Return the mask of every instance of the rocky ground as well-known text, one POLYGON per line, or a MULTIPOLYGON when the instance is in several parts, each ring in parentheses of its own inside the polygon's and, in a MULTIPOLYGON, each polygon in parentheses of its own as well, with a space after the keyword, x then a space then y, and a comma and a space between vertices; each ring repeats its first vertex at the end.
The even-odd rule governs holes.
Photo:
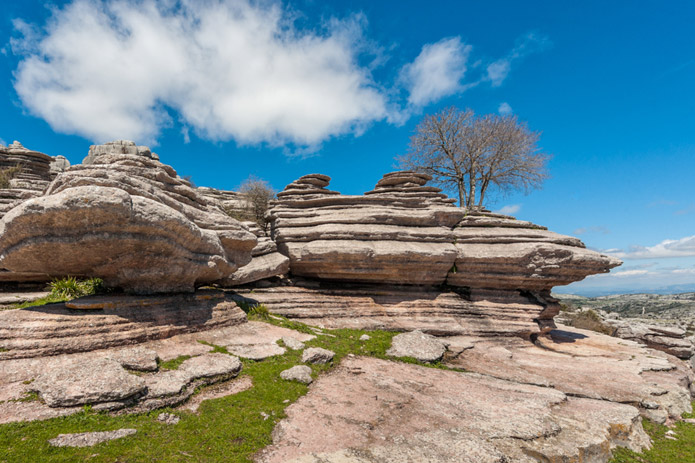
POLYGON ((689 386, 694 376, 683 361, 637 343, 564 326, 534 343, 520 338, 434 337, 419 332, 397 335, 387 331, 326 330, 268 315, 247 323, 184 334, 131 346, 46 357, 0 360, 0 461, 182 461, 246 461, 247 457, 259 462, 358 462, 437 461, 466 462, 609 461, 616 447, 632 453, 669 444, 653 443, 643 428, 641 417, 671 425, 691 408, 689 386))

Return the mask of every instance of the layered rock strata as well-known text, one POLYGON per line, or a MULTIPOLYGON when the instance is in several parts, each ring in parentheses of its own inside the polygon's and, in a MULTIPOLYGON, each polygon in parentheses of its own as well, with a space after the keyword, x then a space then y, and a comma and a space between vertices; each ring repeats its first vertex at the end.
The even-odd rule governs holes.
POLYGON ((76 352, 85 352, 97 349, 133 344, 155 339, 167 338, 179 333, 206 331, 214 328, 241 324, 246 322, 246 317, 242 310, 222 292, 212 291, 200 291, 192 295, 144 296, 112 295, 88 297, 62 303, 17 310, 0 311, 0 359, 28 358, 76 352))
POLYGON ((247 305, 264 304, 271 312, 312 325, 330 328, 377 329, 408 331, 419 329, 427 333, 440 336, 469 334, 479 336, 518 336, 527 338, 540 332, 538 317, 547 309, 531 296, 523 295, 518 292, 481 290, 468 293, 440 289, 435 287, 333 283, 313 281, 293 281, 291 285, 262 288, 239 288, 235 290, 247 305))
POLYGON ((684 360, 690 359, 695 353, 695 347, 691 338, 687 338, 687 333, 684 329, 674 326, 666 326, 651 324, 641 320, 611 319, 605 319, 604 322, 615 329, 613 336, 638 342, 654 349, 662 351, 675 356, 684 360))
POLYGON ((0 218, 8 211, 23 201, 40 195, 47 187, 51 179, 51 164, 54 159, 43 153, 27 149, 20 143, 16 141, 8 146, 0 146, 0 170, 19 168, 9 181, 9 188, 0 189, 0 218))
POLYGON ((102 277, 107 286, 120 287, 130 292, 149 293, 192 291, 197 286, 226 278, 251 260, 251 252, 257 242, 256 237, 238 222, 211 205, 169 166, 161 163, 147 148, 136 146, 133 142, 119 141, 91 147, 82 165, 73 166, 57 176, 43 196, 26 201, 8 212, 0 223, 0 266, 16 272, 38 272, 58 276, 68 275, 102 277))
POLYGON ((447 275, 447 283, 454 286, 535 291, 547 291, 554 286, 564 285, 581 280, 589 275, 608 272, 612 268, 622 264, 620 260, 586 249, 584 244, 578 239, 549 231, 543 227, 508 216, 470 209, 454 230, 458 253, 455 263, 455 271, 447 275))
POLYGON ((451 200, 434 188, 424 186, 429 176, 412 172, 395 172, 384 176, 373 190, 362 196, 350 196, 326 189, 330 181, 328 176, 317 174, 306 175, 286 187, 271 208, 271 234, 281 252, 289 257, 291 272, 295 275, 338 281, 430 285, 442 284, 456 257, 452 228, 463 217, 463 212, 451 204, 451 200))

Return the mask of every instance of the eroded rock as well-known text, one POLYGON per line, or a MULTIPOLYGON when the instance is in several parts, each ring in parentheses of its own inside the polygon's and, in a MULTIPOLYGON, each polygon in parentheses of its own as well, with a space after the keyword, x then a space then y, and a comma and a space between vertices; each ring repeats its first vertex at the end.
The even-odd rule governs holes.
POLYGON ((305 350, 302 354, 302 362, 306 363, 319 364, 325 364, 331 361, 335 355, 335 352, 325 349, 316 347, 312 347, 305 350))
POLYGON ((313 380, 311 376, 312 371, 311 368, 305 365, 298 365, 289 369, 282 371, 280 375, 282 379, 290 381, 297 381, 306 384, 310 384, 313 380))
POLYGON ((90 447, 100 443, 126 437, 137 433, 136 429, 125 428, 113 431, 77 433, 73 434, 59 434, 56 438, 48 440, 50 445, 56 447, 90 447))
POLYGON ((251 251, 256 244, 256 237, 238 222, 211 205, 170 167, 159 162, 149 151, 130 142, 119 141, 91 147, 87 163, 70 167, 55 178, 43 196, 25 201, 7 213, 0 222, 0 266, 16 272, 35 272, 58 276, 83 275, 103 278, 106 285, 137 293, 190 292, 197 286, 223 279, 251 261, 251 251))
POLYGON ((447 349, 447 344, 434 336, 428 335, 418 330, 407 333, 404 333, 394 336, 392 340, 392 346, 385 354, 395 357, 411 357, 423 362, 434 362, 440 360, 443 356, 447 349))

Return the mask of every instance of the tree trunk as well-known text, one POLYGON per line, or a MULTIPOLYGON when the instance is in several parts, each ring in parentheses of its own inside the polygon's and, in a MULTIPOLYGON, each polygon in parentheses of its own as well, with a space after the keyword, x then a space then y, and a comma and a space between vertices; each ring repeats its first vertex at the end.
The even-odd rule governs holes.
POLYGON ((459 200, 459 207, 462 208, 466 205, 466 198, 464 185, 462 179, 458 179, 457 182, 458 186, 459 200))

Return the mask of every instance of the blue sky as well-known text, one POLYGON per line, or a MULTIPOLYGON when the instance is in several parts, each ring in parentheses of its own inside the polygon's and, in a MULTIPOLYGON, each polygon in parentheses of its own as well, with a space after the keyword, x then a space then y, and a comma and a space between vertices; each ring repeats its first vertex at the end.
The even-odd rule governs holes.
POLYGON ((549 165, 552 178, 537 192, 500 198, 487 206, 580 238, 592 249, 609 250, 626 262, 609 275, 597 276, 559 290, 567 292, 652 291, 674 286, 695 288, 695 27, 695 4, 687 1, 654 2, 378 1, 171 1, 26 1, 4 3, 0 19, 0 46, 4 55, 0 69, 0 141, 20 140, 27 147, 80 162, 91 143, 126 138, 151 146, 169 164, 199 185, 232 190, 251 174, 268 180, 277 190, 301 175, 318 171, 334 177, 330 187, 349 195, 370 190, 382 174, 394 169, 394 157, 405 152, 410 134, 422 116, 453 104, 479 113, 512 112, 542 134, 540 146, 554 157, 549 165))

